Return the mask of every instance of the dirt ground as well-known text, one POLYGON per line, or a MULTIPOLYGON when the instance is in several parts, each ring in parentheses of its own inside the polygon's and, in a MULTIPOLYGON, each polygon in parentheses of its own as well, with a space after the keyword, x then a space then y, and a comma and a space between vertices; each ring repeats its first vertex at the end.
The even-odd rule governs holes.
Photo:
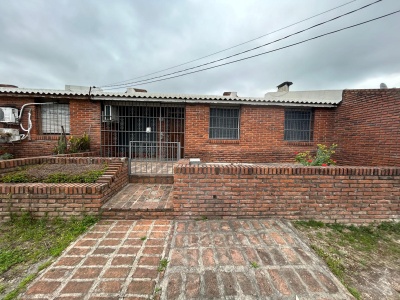
POLYGON ((400 299, 400 238, 399 225, 392 230, 379 230, 377 226, 363 227, 360 229, 354 229, 352 227, 340 226, 331 228, 326 226, 321 227, 307 226, 296 224, 297 229, 301 231, 308 239, 309 244, 327 263, 330 268, 334 273, 347 287, 357 299, 400 299))
POLYGON ((42 178, 46 178, 49 174, 61 173, 69 175, 76 175, 91 171, 99 171, 104 169, 104 165, 94 164, 43 164, 37 165, 29 166, 26 171, 28 175, 39 179, 42 178))

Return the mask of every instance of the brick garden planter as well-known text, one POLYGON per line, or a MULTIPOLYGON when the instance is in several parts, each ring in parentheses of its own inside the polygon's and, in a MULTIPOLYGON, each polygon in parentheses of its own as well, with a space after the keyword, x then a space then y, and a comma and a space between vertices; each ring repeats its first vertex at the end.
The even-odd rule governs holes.
POLYGON ((94 183, 62 183, 58 184, 54 183, 22 183, 18 184, 4 183, 0 183, 0 222, 8 220, 11 212, 18 213, 22 211, 30 211, 34 217, 46 216, 53 217, 57 216, 65 218, 71 216, 78 216, 84 214, 96 215, 100 213, 101 206, 124 186, 128 183, 128 166, 125 160, 118 158, 80 157, 55 156, 53 157, 40 157, 8 160, 0 162, 0 173, 9 172, 15 170, 15 168, 23 166, 47 163, 52 164, 67 164, 71 163, 78 164, 108 164, 107 171, 94 183))
POLYGON ((368 223, 376 221, 395 220, 400 220, 400 167, 349 167, 344 166, 326 167, 306 167, 298 165, 290 166, 269 166, 258 164, 211 164, 189 165, 187 161, 183 160, 175 166, 173 207, 175 214, 188 218, 197 218, 203 216, 210 218, 233 218, 276 217, 290 219, 314 219, 326 222, 357 223, 368 223))

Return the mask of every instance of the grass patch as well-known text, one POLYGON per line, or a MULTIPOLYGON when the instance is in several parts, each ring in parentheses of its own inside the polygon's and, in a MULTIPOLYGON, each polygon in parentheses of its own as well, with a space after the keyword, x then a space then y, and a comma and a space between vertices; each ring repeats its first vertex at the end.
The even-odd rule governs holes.
POLYGON ((169 262, 168 259, 164 258, 160 260, 159 265, 157 271, 158 269, 158 273, 159 272, 165 271, 165 270, 167 267, 169 262))
POLYGON ((259 266, 257 263, 258 262, 250 262, 250 266, 255 269, 260 267, 259 266))
MULTIPOLYGON (((376 268, 382 267, 382 273, 387 273, 387 269, 393 270, 393 272, 400 272, 398 261, 400 261, 400 248, 397 241, 400 239, 400 223, 390 222, 385 222, 378 224, 371 224, 367 226, 359 226, 340 224, 325 224, 321 222, 313 220, 307 221, 297 221, 293 223, 296 228, 306 234, 311 242, 311 247, 326 263, 330 269, 356 299, 361 299, 363 291, 363 284, 369 281, 365 277, 371 276, 370 282, 374 282, 373 276, 376 272, 376 268), (362 279, 358 274, 362 274, 362 279)), ((378 293, 382 292, 377 288, 375 298, 386 298, 385 296, 378 293)))
POLYGON ((90 227, 97 222, 97 218, 92 216, 86 216, 82 219, 72 218, 68 220, 56 219, 51 220, 47 218, 37 219, 33 219, 29 213, 25 213, 19 216, 12 215, 10 221, 1 225, 0 230, 0 277, 3 281, 3 288, 0 289, 0 298, 11 299, 20 293, 31 280, 35 278, 36 274, 32 274, 24 278, 16 288, 7 295, 2 295, 8 288, 7 281, 11 281, 15 278, 23 278, 26 274, 26 270, 31 266, 41 262, 46 261, 38 267, 38 272, 47 267, 52 263, 52 259, 60 255, 67 246, 90 227))

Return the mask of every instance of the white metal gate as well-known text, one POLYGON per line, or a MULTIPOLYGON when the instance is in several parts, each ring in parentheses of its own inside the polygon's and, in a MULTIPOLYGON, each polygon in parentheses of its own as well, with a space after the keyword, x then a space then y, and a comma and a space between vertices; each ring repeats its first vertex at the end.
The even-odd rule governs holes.
POLYGON ((180 142, 162 142, 156 141, 152 142, 140 141, 131 141, 129 144, 129 174, 160 174, 164 175, 169 174, 173 174, 174 163, 181 159, 181 147, 180 142))

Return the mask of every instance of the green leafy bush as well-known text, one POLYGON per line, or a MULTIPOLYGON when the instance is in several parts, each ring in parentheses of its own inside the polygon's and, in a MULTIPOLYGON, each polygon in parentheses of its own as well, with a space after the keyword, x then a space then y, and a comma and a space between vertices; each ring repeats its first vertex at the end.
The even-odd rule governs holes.
POLYGON ((69 152, 71 153, 75 153, 82 152, 90 150, 90 136, 85 133, 80 137, 71 136, 69 139, 69 152))
POLYGON ((104 169, 99 171, 91 171, 76 175, 73 175, 61 173, 57 173, 49 175, 43 182, 46 183, 92 183, 96 182, 99 177, 104 173, 104 169))
POLYGON ((16 172, 10 173, 3 176, 0 181, 4 183, 25 183, 32 182, 33 179, 29 176, 27 175, 26 171, 18 171, 16 172))
POLYGON ((326 145, 318 144, 318 148, 315 156, 311 156, 310 151, 295 153, 296 157, 295 158, 296 162, 298 162, 304 165, 305 166, 323 166, 336 165, 336 161, 331 158, 331 156, 336 152, 334 151, 337 147, 337 144, 333 144, 328 148, 326 145))

